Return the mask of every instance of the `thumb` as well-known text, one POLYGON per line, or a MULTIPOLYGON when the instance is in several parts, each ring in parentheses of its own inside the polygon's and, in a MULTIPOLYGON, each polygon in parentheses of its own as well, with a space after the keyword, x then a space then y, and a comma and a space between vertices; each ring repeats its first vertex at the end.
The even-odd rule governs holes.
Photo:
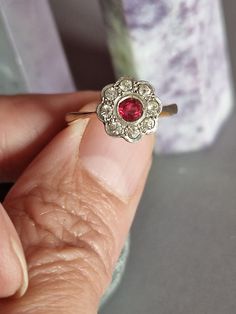
POLYGON ((26 170, 10 192, 4 203, 20 235, 27 259, 29 271, 29 289, 23 298, 15 300, 5 300, 0 303, 3 313, 60 313, 96 313, 102 296, 110 281, 114 267, 126 238, 140 197, 142 192, 151 161, 151 153, 153 145, 153 136, 147 136, 137 143, 130 144, 121 139, 110 137, 104 132, 102 123, 94 118, 90 120, 81 120, 69 126, 56 136, 26 170))

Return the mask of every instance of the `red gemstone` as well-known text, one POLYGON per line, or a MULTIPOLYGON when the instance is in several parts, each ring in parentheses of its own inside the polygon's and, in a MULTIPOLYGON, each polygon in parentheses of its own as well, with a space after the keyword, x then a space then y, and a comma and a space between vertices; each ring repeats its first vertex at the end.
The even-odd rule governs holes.
POLYGON ((138 99, 134 98, 127 98, 119 103, 118 108, 119 115, 126 121, 131 122, 138 120, 141 117, 143 113, 143 108, 142 104, 138 99))

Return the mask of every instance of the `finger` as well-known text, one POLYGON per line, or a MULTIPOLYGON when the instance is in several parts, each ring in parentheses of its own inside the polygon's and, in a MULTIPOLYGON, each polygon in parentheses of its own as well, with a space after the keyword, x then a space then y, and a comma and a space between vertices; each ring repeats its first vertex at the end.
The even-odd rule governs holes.
POLYGON ((94 101, 98 102, 99 97, 99 93, 89 91, 70 94, 42 95, 0 96, 0 181, 14 181, 41 149, 65 126, 64 118, 66 111, 77 110, 89 102, 94 101))
POLYGON ((0 248, 0 298, 10 296, 16 293, 20 296, 24 294, 28 284, 27 268, 24 255, 20 241, 15 229, 12 223, 6 213, 2 205, 0 203, 0 239, 1 243, 0 248))
POLYGON ((4 313, 45 313, 45 308, 47 313, 96 313, 100 298, 110 282, 113 270, 125 240, 139 201, 150 165, 153 142, 152 136, 147 136, 138 143, 130 144, 121 139, 113 138, 106 135, 101 122, 94 118, 90 122, 83 120, 73 124, 61 132, 40 154, 27 169, 9 193, 4 203, 21 237, 29 267, 29 289, 25 296, 19 300, 1 302, 4 313))

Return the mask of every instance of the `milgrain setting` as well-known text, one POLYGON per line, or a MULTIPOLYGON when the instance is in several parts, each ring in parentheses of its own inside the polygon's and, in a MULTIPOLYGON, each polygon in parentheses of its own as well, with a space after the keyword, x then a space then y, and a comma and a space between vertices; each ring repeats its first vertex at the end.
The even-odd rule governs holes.
MULTIPOLYGON (((154 88, 149 82, 138 80, 128 77, 121 77, 118 81, 113 84, 106 85, 101 92, 101 100, 96 109, 97 116, 103 123, 107 134, 111 136, 122 138, 129 142, 135 142, 141 139, 143 135, 154 133, 157 128, 159 116, 170 115, 177 113, 177 105, 162 106, 160 99, 155 94, 154 88)), ((70 123, 78 119, 95 113, 96 112, 82 112, 67 113, 66 121, 70 123)))

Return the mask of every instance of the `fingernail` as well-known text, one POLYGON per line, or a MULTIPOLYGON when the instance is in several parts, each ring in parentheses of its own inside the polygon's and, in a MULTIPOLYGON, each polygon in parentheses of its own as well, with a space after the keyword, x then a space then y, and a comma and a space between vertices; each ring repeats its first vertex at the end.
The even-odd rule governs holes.
POLYGON ((20 297, 24 295, 28 287, 28 273, 27 266, 25 258, 22 247, 14 238, 11 238, 11 242, 12 248, 16 256, 21 267, 22 277, 22 283, 15 295, 16 297, 20 297))
POLYGON ((2 205, 0 203, 0 237, 1 241, 0 252, 0 277, 5 283, 3 287, 0 283, 0 297, 6 297, 10 296, 14 294, 19 297, 23 295, 27 289, 28 283, 28 279, 27 268, 23 250, 19 239, 16 231, 10 219, 6 213, 2 205))
POLYGON ((102 123, 94 116, 89 122, 82 139, 79 152, 81 161, 82 164, 87 171, 97 178, 98 181, 106 187, 106 189, 121 197, 130 197, 138 187, 142 176, 146 168, 149 167, 151 154, 154 142, 152 135, 147 136, 135 143, 129 143, 122 139, 112 137, 106 134, 102 123))

